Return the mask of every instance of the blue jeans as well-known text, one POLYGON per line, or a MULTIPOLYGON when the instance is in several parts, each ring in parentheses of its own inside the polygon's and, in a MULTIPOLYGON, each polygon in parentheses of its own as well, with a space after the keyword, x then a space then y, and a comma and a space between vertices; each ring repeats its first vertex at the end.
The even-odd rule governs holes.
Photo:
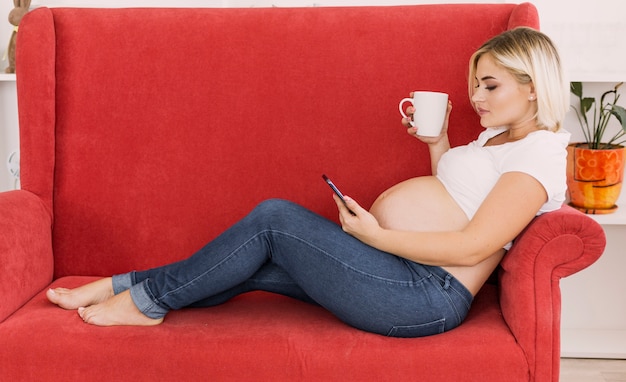
POLYGON ((258 205, 251 213, 186 260, 150 270, 114 276, 113 283, 116 294, 130 288, 131 297, 139 309, 150 318, 162 318, 169 310, 187 307, 201 307, 217 305, 239 294, 255 290, 274 292, 321 305, 347 324, 366 331, 397 337, 416 337, 437 334, 454 328, 460 324, 467 314, 474 297, 462 284, 440 267, 425 266, 378 250, 345 233, 340 226, 300 206, 284 200, 268 200, 258 205))

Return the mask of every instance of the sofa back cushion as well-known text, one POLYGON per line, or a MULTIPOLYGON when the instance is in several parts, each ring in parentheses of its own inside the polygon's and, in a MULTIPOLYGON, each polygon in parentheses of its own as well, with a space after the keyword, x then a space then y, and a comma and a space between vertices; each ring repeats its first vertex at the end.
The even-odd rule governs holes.
POLYGON ((54 216, 53 241, 56 277, 70 274, 105 275, 155 266, 188 256, 237 220, 264 198, 289 198, 333 219, 337 211, 320 174, 327 173, 343 190, 367 207, 384 189, 404 179, 429 173, 429 159, 426 147, 408 136, 400 123, 397 102, 413 90, 447 91, 454 105, 449 132, 454 146, 474 139, 482 129, 468 100, 466 79, 469 55, 488 38, 518 24, 536 26, 536 10, 530 5, 429 5, 390 7, 205 9, 38 9, 28 14, 20 28, 18 76, 23 165, 23 187, 47 200, 54 216))

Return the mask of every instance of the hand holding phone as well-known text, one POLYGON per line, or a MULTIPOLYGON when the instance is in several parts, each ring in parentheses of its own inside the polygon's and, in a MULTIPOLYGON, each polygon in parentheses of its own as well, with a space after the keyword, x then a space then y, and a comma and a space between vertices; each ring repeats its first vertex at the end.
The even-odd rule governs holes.
MULTIPOLYGON (((324 174, 323 173, 322 177, 324 180, 330 187, 336 195, 340 198, 344 205, 345 206, 347 207, 346 202, 344 198, 344 196, 334 183, 324 174)), ((357 216, 356 215, 352 210, 348 209, 348 210, 353 216, 357 216)))

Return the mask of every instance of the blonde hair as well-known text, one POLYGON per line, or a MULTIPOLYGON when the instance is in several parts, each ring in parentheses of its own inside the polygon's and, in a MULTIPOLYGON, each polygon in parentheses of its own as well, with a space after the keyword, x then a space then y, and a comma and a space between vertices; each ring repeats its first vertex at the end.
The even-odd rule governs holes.
POLYGON ((469 78, 468 83, 470 100, 473 94, 478 61, 482 55, 489 53, 497 64, 509 71, 517 80, 521 84, 533 84, 537 98, 537 112, 535 116, 538 126, 553 131, 559 131, 569 107, 569 83, 565 80, 558 51, 548 36, 531 28, 525 27, 520 27, 502 33, 494 37, 481 46, 470 58, 469 78))

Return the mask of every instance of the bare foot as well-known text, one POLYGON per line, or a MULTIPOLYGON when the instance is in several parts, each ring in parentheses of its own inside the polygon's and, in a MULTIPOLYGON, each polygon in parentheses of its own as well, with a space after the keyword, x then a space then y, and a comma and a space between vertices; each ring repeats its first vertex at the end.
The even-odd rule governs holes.
POLYGON ((72 310, 99 303, 105 301, 114 295, 112 283, 112 279, 110 277, 101 279, 74 289, 61 288, 49 289, 46 293, 47 298, 53 303, 65 309, 72 310))
POLYGON ((85 308, 78 308, 78 313, 84 322, 94 325, 102 326, 130 325, 135 326, 151 326, 160 324, 164 318, 156 319, 152 319, 143 314, 136 306, 132 300, 129 289, 112 297, 98 304, 89 306, 85 308))

